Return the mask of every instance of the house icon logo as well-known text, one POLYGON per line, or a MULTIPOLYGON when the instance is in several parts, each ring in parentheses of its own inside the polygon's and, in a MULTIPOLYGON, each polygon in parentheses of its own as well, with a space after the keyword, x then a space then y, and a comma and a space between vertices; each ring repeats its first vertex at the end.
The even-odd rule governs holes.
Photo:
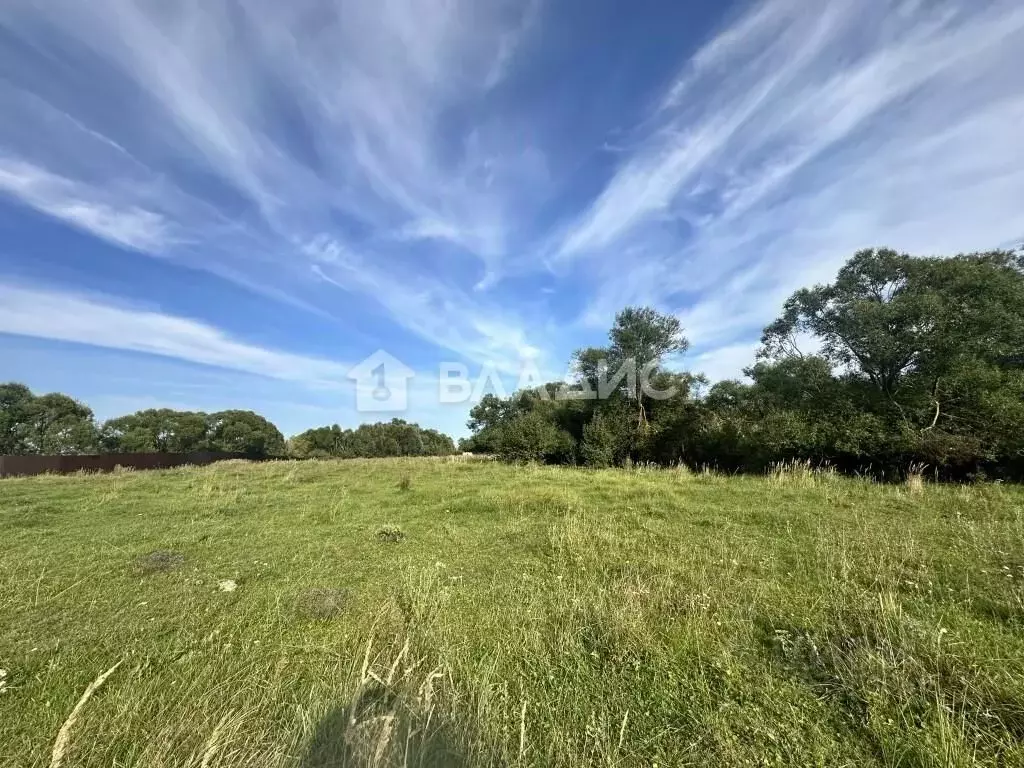
POLYGON ((414 371, 393 356, 382 350, 378 350, 355 366, 348 372, 348 378, 355 381, 356 391, 356 411, 361 412, 384 412, 405 411, 408 406, 408 381, 415 375, 414 371))

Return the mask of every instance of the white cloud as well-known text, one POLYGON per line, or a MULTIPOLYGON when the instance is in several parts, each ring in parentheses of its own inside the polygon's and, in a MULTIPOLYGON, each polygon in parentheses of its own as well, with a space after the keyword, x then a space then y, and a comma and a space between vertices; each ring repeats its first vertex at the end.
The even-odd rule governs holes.
POLYGON ((0 333, 5 333, 164 356, 194 363, 231 369, 257 375, 318 386, 343 386, 350 366, 333 361, 269 349, 241 341, 214 327, 187 318, 120 306, 94 298, 59 291, 0 285, 0 333))
POLYGON ((695 355, 687 358, 687 368, 695 372, 704 373, 712 383, 728 379, 744 379, 743 369, 753 364, 759 344, 756 340, 732 344, 695 355))
MULTIPOLYGON (((1024 119, 1024 9, 1017 0, 824 0, 769 0, 753 4, 691 55, 655 95, 647 115, 616 114, 615 121, 637 126, 614 134, 618 169, 582 210, 567 208, 595 167, 569 168, 588 159, 578 121, 600 113, 571 104, 549 110, 548 91, 514 79, 531 45, 555 37, 536 33, 548 19, 539 0, 404 0, 283 3, 272 0, 154 3, 141 0, 11 0, 0 7, 0 29, 14 45, 0 48, 0 65, 12 74, 0 86, 0 147, 0 190, 28 205, 114 243, 213 273, 348 324, 369 305, 397 326, 447 351, 514 372, 521 358, 551 352, 584 326, 604 327, 625 304, 650 303, 679 313, 699 354, 734 360, 796 287, 828 278, 858 248, 883 244, 925 254, 984 248, 1024 237, 1024 144, 1018 135, 1024 119), (36 52, 47 67, 6 65, 36 52), (553 284, 559 292, 543 302, 530 294, 553 284), (552 252, 555 273, 534 279, 552 252), (556 324, 578 310, 582 322, 556 324)), ((386 337, 391 326, 367 323, 366 332, 386 337)))
POLYGON ((371 297, 388 312, 389 316, 408 330, 438 346, 481 365, 493 364, 502 372, 517 373, 522 360, 539 358, 541 351, 531 344, 517 322, 510 321, 502 309, 471 300, 468 296, 437 280, 423 277, 396 279, 393 271, 375 266, 373 262, 320 237, 316 242, 319 253, 327 254, 327 258, 319 257, 311 269, 316 276, 327 283, 347 291, 359 292, 371 297))
POLYGON ((625 298, 677 308, 693 342, 733 353, 739 340, 753 336, 776 314, 786 296, 800 286, 832 278, 838 265, 860 248, 888 245, 916 253, 951 253, 995 247, 1024 235, 1024 142, 1019 138, 1024 109, 1018 74, 1024 70, 1024 9, 1019 2, 852 2, 837 0, 812 6, 794 0, 760 2, 696 53, 662 95, 653 120, 656 128, 645 132, 595 201, 560 234, 560 259, 587 261, 586 274, 595 276, 589 315, 605 316, 625 298), (644 253, 640 269, 624 269, 622 253, 644 253))
MULTIPOLYGON (((29 41, 41 35, 41 30, 92 51, 137 85, 150 100, 141 115, 147 133, 217 173, 253 201, 276 228, 291 231, 304 216, 326 216, 336 208, 383 227, 415 233, 424 221, 440 223, 425 229, 428 237, 443 236, 489 260, 501 255, 516 201, 514 165, 501 180, 486 174, 492 156, 461 146, 440 128, 446 110, 476 99, 499 83, 538 13, 536 0, 524 6, 510 0, 391 0, 386 3, 343 2, 299 5, 257 0, 240 9, 220 0, 159 6, 128 0, 97 0, 86 7, 73 0, 57 0, 43 5, 15 0, 0 13, 0 23, 29 41), (288 116, 300 121, 315 157, 297 152, 280 121, 288 116)), ((513 147, 500 133, 488 138, 495 153, 513 147)), ((475 125, 463 138, 479 142, 475 125)), ((138 132, 124 143, 139 143, 138 132)))
POLYGON ((28 163, 0 155, 0 192, 10 195, 22 203, 117 245, 145 252, 160 252, 172 241, 171 227, 165 218, 158 213, 132 204, 121 206, 103 201, 108 195, 95 187, 60 176, 28 163))
MULTIPOLYGON (((494 346, 473 318, 494 315, 485 297, 474 298, 472 288, 492 288, 539 197, 537 187, 548 180, 544 155, 502 112, 481 109, 480 104, 504 82, 540 17, 540 0, 389 0, 380 4, 348 0, 294 4, 255 0, 240 7, 226 0, 162 4, 130 0, 55 0, 45 4, 14 0, 0 9, 0 29, 29 49, 45 51, 66 70, 40 90, 29 65, 0 87, 0 108, 20 117, 0 125, 0 150, 26 168, 57 157, 60 176, 40 176, 30 189, 22 178, 17 193, 24 202, 105 238, 240 282, 245 286, 338 316, 341 312, 325 298, 310 266, 344 262, 346 253, 364 253, 383 279, 344 275, 343 288, 365 292, 403 327, 472 357, 494 346), (89 62, 94 81, 78 81, 69 72, 81 61, 89 62), (444 254, 444 270, 438 271, 438 255, 420 261, 407 255, 415 249, 444 254), (129 104, 122 119, 111 119, 114 104, 129 104), (475 118, 464 125, 452 120, 470 108, 475 118), (430 321, 417 318, 429 302, 430 321)), ((520 326, 507 310, 502 323, 520 326)))

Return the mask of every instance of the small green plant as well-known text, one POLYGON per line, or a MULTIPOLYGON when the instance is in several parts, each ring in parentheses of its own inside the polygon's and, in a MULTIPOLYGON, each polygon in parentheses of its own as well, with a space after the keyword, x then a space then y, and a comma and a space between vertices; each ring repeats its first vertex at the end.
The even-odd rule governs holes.
POLYGON ((376 534, 378 540, 387 543, 399 543, 405 539, 406 535, 399 527, 391 525, 386 525, 379 528, 376 534))

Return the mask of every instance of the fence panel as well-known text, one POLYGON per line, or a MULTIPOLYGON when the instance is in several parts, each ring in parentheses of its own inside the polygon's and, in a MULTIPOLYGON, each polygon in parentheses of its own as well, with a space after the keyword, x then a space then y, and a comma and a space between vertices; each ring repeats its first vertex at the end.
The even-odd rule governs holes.
POLYGON ((92 455, 28 455, 0 456, 0 477, 25 476, 48 473, 67 474, 79 471, 110 472, 117 466, 142 470, 170 468, 185 465, 205 465, 224 460, 246 458, 241 454, 207 451, 188 453, 135 453, 92 455))

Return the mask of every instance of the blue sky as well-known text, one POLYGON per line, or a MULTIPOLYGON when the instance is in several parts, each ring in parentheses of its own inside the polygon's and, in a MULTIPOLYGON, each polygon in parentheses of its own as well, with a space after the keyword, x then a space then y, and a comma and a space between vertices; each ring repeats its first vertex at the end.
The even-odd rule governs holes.
POLYGON ((290 434, 311 426, 376 419, 356 412, 350 367, 383 348, 416 370, 407 418, 462 435, 468 405, 438 405, 435 382, 441 361, 493 366, 512 381, 525 362, 559 379, 573 348, 601 342, 617 309, 645 303, 680 316, 693 345, 683 365, 718 379, 736 376, 752 358, 760 332, 793 289, 827 279, 858 248, 886 245, 923 255, 1010 246, 1024 239, 1024 6, 1017 0, 715 0, 296 0, 5 0, 0 11, 0 376, 83 398, 103 418, 146 407, 257 409, 290 434))

